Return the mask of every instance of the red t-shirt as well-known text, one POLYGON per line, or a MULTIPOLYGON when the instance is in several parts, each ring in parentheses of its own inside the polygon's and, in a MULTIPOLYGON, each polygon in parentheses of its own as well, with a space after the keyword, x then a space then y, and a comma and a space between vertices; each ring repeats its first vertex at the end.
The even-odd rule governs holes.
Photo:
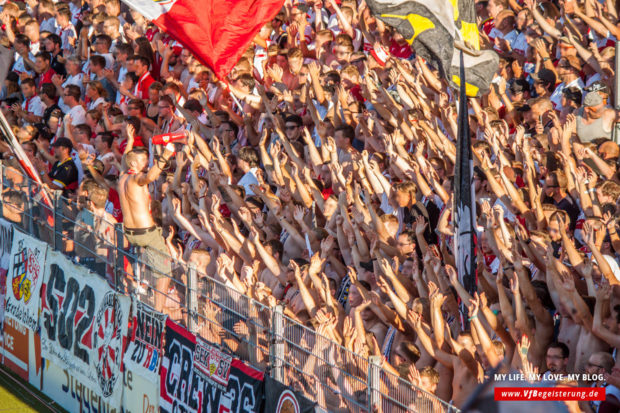
MULTIPOLYGON (((144 147, 145 145, 143 142, 143 138, 140 136, 135 136, 134 138, 134 142, 133 146, 136 147, 144 147)), ((119 149, 122 154, 124 152, 127 145, 127 139, 124 139, 119 145, 119 149)))
POLYGON ((117 222, 122 223, 123 221, 123 217, 118 192, 114 189, 110 187, 108 197, 106 204, 106 211, 112 215, 116 220, 117 222))
POLYGON ((57 73, 50 67, 46 72, 40 75, 39 82, 39 87, 46 83, 52 83, 52 77, 57 73))
POLYGON ((404 59, 408 59, 413 53, 411 47, 408 43, 400 44, 393 39, 392 38, 389 49, 391 55, 398 58, 404 59))
POLYGON ((134 93, 138 98, 143 99, 148 99, 149 95, 148 91, 152 83, 155 81, 149 72, 147 72, 143 75, 142 75, 135 87, 134 93))

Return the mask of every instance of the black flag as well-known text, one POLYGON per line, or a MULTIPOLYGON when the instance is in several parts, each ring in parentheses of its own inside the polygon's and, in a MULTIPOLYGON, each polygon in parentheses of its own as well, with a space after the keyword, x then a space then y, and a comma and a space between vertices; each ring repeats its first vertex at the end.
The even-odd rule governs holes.
MULTIPOLYGON (((454 185, 455 190, 453 214, 455 234, 455 253, 458 278, 466 290, 471 294, 476 290, 476 266, 475 233, 476 217, 473 181, 473 166, 468 119, 467 99, 463 82, 460 87, 458 121, 458 133, 454 185)), ((464 78, 463 52, 460 50, 461 68, 460 77, 464 78)))
POLYGON ((466 90, 467 96, 481 96, 489 91, 491 81, 498 68, 500 57, 492 50, 478 51, 465 56, 460 60, 455 48, 455 42, 466 43, 475 49, 478 45, 478 33, 472 0, 366 0, 367 4, 374 15, 387 24, 395 28, 407 41, 419 56, 439 70, 441 76, 449 81, 450 85, 457 89, 460 85, 460 69, 464 66, 467 77, 466 90))

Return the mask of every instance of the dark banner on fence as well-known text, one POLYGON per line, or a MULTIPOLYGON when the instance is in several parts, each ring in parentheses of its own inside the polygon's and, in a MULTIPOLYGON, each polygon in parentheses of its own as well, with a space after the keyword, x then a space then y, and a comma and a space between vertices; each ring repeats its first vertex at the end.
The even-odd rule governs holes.
POLYGON ((299 393, 294 391, 290 388, 275 380, 268 376, 265 376, 265 402, 264 413, 286 413, 290 412, 301 413, 313 413, 316 403, 312 402, 299 393))
POLYGON ((161 381, 160 408, 162 412, 211 412, 256 413, 260 412, 264 388, 263 373, 248 366, 239 360, 231 357, 205 341, 200 339, 168 319, 166 323, 164 358, 160 369, 161 381))

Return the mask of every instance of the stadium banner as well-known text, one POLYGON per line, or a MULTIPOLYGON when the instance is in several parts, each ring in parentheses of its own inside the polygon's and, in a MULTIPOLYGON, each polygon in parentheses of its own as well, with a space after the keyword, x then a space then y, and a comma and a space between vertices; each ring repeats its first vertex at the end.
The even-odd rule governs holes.
POLYGON ((10 256, 10 264, 6 279, 6 289, 5 316, 18 321, 30 330, 37 331, 38 325, 38 315, 41 287, 43 282, 46 258, 48 248, 47 244, 17 230, 14 229, 12 246, 10 256))
POLYGON ((73 374, 70 370, 48 360, 44 360, 45 365, 43 371, 43 383, 41 391, 69 412, 120 412, 117 407, 112 405, 109 400, 101 396, 101 391, 97 384, 87 383, 73 374))
POLYGON ((160 408, 162 412, 176 412, 180 411, 195 412, 221 412, 242 413, 259 412, 264 390, 263 373, 246 365, 241 361, 222 352, 214 346, 190 333, 168 319, 166 325, 166 344, 161 369, 161 385, 160 408))
POLYGON ((295 412, 298 413, 310 413, 314 412, 316 403, 312 402, 306 398, 300 393, 295 391, 281 383, 273 379, 269 376, 265 376, 265 403, 264 412, 277 413, 295 412))
POLYGON ((159 369, 161 362, 163 346, 163 337, 167 315, 158 312, 149 306, 139 301, 135 301, 133 307, 133 321, 132 330, 130 333, 130 341, 124 356, 125 369, 132 371, 135 375, 139 375, 154 384, 159 384, 159 369))
POLYGON ((6 283, 7 274, 10 264, 10 256, 12 244, 12 224, 2 218, 0 218, 0 293, 0 345, 2 345, 3 339, 6 290, 7 292, 6 283))
POLYGON ((4 326, 2 347, 0 347, 2 364, 6 366, 24 380, 29 380, 29 335, 31 331, 27 327, 10 317, 5 320, 4 326))
POLYGON ((126 413, 154 413, 159 412, 159 395, 160 391, 159 384, 155 385, 151 382, 125 366, 123 373, 124 381, 122 404, 121 412, 126 413))
POLYGON ((122 373, 123 339, 127 332, 130 303, 130 298, 115 293, 106 280, 82 267, 74 264, 60 253, 50 250, 47 260, 45 272, 45 282, 42 289, 41 308, 41 341, 43 357, 59 366, 89 390, 94 391, 101 403, 119 410, 122 396, 122 373))
POLYGON ((160 412, 175 412, 180 411, 193 412, 198 410, 198 399, 195 393, 198 390, 192 385, 193 361, 193 357, 196 341, 196 337, 187 330, 168 319, 166 321, 164 357, 160 369, 161 377, 160 412))

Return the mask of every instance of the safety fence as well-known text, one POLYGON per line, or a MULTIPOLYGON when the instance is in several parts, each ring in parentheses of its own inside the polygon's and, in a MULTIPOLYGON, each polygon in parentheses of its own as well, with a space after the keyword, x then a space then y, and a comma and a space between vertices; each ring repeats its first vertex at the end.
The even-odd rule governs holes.
MULTIPOLYGON (((89 211, 86 200, 79 196, 72 199, 63 196, 59 190, 55 192, 50 206, 41 195, 41 188, 14 168, 0 165, 2 216, 15 227, 48 245, 50 250, 58 253, 96 274, 119 296, 131 297, 134 315, 137 307, 152 320, 156 319, 154 308, 161 309, 169 317, 166 322, 183 329, 197 348, 203 338, 215 354, 216 349, 224 354, 230 354, 292 389, 299 395, 317 402, 321 411, 373 412, 372 406, 380 406, 384 412, 459 412, 456 408, 406 381, 382 369, 380 357, 373 356, 368 358, 356 354, 285 315, 281 305, 270 306, 249 297, 226 285, 226 280, 219 280, 198 271, 192 260, 173 259, 152 249, 130 248, 121 224, 110 223, 89 211)), ((167 400, 144 396, 152 407, 154 400, 169 404, 167 400)), ((51 298, 49 285, 44 284, 46 292, 41 292, 43 302, 45 293, 51 298)), ((65 370, 67 385, 71 388, 69 373, 65 370)), ((126 385, 128 370, 122 378, 126 385)), ((74 293, 86 294, 79 290, 74 293)))

